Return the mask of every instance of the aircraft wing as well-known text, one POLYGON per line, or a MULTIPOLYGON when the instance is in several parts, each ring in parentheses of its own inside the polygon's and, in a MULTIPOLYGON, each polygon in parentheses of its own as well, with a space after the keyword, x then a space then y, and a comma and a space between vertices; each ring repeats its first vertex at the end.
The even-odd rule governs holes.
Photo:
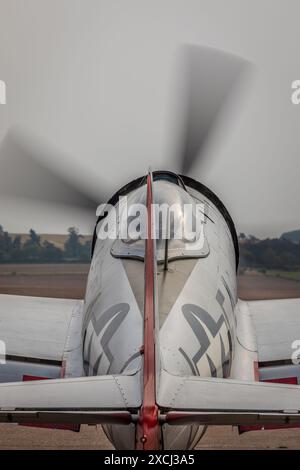
POLYGON ((244 302, 252 319, 257 346, 258 358, 258 362, 290 361, 293 351, 292 343, 296 340, 300 340, 300 299, 282 299, 276 300, 250 301, 244 302))
POLYGON ((0 384, 0 422, 35 423, 61 423, 66 424, 70 423, 89 424, 130 424, 132 420, 132 412, 141 405, 139 372, 132 375, 111 375, 88 377, 58 379, 0 384))
POLYGON ((12 295, 0 295, 0 382, 10 382, 21 381, 27 376, 46 378, 52 378, 82 376, 82 344, 81 333, 83 301, 79 300, 58 299, 31 297, 12 295))
POLYGON ((236 348, 231 373, 231 378, 247 380, 272 380, 282 382, 300 384, 300 299, 248 301, 239 300, 235 308, 236 330, 236 348))
POLYGON ((0 422, 11 422, 37 424, 117 424, 130 424, 141 404, 140 373, 131 375, 83 377, 81 328, 82 322, 83 301, 6 295, 0 295, 0 345, 6 347, 5 355, 0 355, 0 409, 0 422), (35 380, 39 378, 48 380, 35 380))
POLYGON ((174 376, 164 371, 161 377, 158 395, 158 403, 165 411, 163 419, 165 423, 172 425, 197 424, 224 425, 254 425, 277 424, 300 424, 300 387, 296 385, 289 385, 273 383, 251 382, 228 379, 174 376))

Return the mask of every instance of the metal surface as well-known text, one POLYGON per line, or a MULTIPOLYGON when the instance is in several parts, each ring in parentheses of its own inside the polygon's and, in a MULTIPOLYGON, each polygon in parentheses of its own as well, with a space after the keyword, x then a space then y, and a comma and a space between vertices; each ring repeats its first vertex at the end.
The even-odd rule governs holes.
POLYGON ((80 337, 80 327, 77 337, 75 333, 70 332, 72 317, 77 314, 82 315, 83 302, 79 300, 57 299, 51 299, 36 297, 31 297, 8 295, 0 295, 0 320, 1 340, 5 341, 7 354, 23 357, 29 357, 56 360, 63 360, 67 337, 71 334, 69 340, 75 344, 69 344, 68 349, 78 346, 78 341, 80 337))
POLYGON ((216 412, 212 411, 192 412, 179 412, 172 411, 161 417, 162 423, 164 423, 172 426, 196 424, 205 425, 219 425, 238 426, 242 424, 245 425, 262 425, 260 426, 271 424, 283 425, 300 424, 300 413, 279 413, 231 412, 216 412))
POLYGON ((11 411, 0 410, 0 422, 7 423, 16 423, 23 424, 32 423, 37 424, 41 423, 54 424, 87 424, 91 425, 100 424, 115 424, 127 425, 132 423, 134 416, 132 413, 125 411, 114 411, 106 412, 94 410, 86 411, 82 410, 58 411, 23 411, 19 410, 11 411))
POLYGON ((152 185, 152 176, 150 172, 147 179, 147 211, 148 215, 147 232, 145 255, 145 288, 144 311, 144 357, 143 380, 143 401, 137 427, 137 449, 149 450, 160 448, 161 433, 161 429, 158 422, 158 408, 156 402, 156 382, 155 333, 155 270, 154 266, 155 260, 154 256, 155 252, 154 245, 154 240, 152 235, 154 227, 154 222, 152 216, 152 204, 153 200, 152 185))
POLYGON ((2 410, 15 409, 22 409, 26 411, 41 409, 49 410, 64 409, 70 410, 73 408, 85 409, 112 410, 139 408, 141 404, 141 395, 139 385, 139 374, 125 375, 115 376, 109 375, 94 377, 66 378, 55 380, 48 380, 21 382, 0 384, 0 402, 2 410))
POLYGON ((282 412, 286 411, 295 412, 300 412, 300 387, 291 385, 251 381, 251 382, 228 379, 191 377, 176 377, 164 371, 162 371, 160 392, 157 400, 160 407, 167 409, 183 410, 190 411, 217 411, 238 412, 242 411, 265 412, 282 412))
POLYGON ((246 305, 252 318, 258 349, 258 359, 260 362, 290 359, 293 351, 292 346, 293 341, 300 339, 300 299, 285 299, 283 300, 275 300, 255 301, 247 302, 246 305))

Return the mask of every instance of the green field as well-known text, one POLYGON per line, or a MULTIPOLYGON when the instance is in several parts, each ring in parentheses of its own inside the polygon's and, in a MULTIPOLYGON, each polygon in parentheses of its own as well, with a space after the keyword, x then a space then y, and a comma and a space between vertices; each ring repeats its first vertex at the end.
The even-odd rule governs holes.
POLYGON ((269 276, 277 277, 291 280, 300 281, 300 270, 295 271, 275 270, 266 270, 266 275, 269 276))

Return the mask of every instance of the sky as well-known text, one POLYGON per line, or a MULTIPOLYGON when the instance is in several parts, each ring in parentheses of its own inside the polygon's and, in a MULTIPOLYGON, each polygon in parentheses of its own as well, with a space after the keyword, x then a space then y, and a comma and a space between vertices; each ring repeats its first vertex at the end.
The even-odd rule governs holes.
MULTIPOLYGON (((42 143, 39 148, 52 148, 48 157, 66 173, 75 173, 82 186, 102 198, 110 195, 128 181, 147 172, 147 168, 177 170, 174 155, 174 114, 177 100, 178 50, 182 44, 192 44, 216 48, 244 58, 252 64, 251 78, 238 103, 227 117, 227 121, 207 150, 205 165, 195 164, 189 174, 210 187, 226 205, 234 220, 238 231, 262 237, 275 237, 288 230, 300 228, 299 212, 300 194, 299 189, 300 107, 291 103, 291 83, 300 78, 299 27, 300 3, 296 0, 154 0, 0 0, 0 79, 6 82, 6 105, 0 104, 0 164, 7 147, 1 143, 14 128, 42 143)), ((43 233, 65 232, 67 227, 75 225, 84 233, 89 232, 94 221, 94 213, 52 202, 46 205, 38 201, 11 198, 0 194, 0 222, 9 232, 23 232, 32 227, 43 233)))

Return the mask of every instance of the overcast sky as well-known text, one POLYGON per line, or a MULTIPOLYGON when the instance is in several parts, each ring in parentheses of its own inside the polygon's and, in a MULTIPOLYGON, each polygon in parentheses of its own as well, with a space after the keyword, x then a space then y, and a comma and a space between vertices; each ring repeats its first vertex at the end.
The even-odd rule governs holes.
MULTIPOLYGON (((109 195, 131 179, 146 172, 148 167, 176 169, 171 152, 170 132, 171 112, 176 96, 174 84, 178 47, 187 43, 213 47, 241 56, 254 65, 251 83, 216 145, 212 145, 205 168, 195 166, 190 174, 214 190, 229 209, 239 231, 262 236, 277 236, 287 230, 300 228, 299 212, 300 194, 299 187, 300 107, 291 104, 291 82, 300 78, 299 30, 300 0, 154 0, 0 0, 0 80, 5 80, 7 87, 7 105, 0 105, 0 142, 14 125, 31 135, 40 138, 51 146, 71 169, 79 165, 85 169, 81 177, 109 195)), ((60 207, 13 201, 0 197, 0 222, 8 231, 24 231, 34 226, 39 232, 61 232, 71 225, 78 225, 83 232, 88 231, 88 220, 82 212, 60 207)))

